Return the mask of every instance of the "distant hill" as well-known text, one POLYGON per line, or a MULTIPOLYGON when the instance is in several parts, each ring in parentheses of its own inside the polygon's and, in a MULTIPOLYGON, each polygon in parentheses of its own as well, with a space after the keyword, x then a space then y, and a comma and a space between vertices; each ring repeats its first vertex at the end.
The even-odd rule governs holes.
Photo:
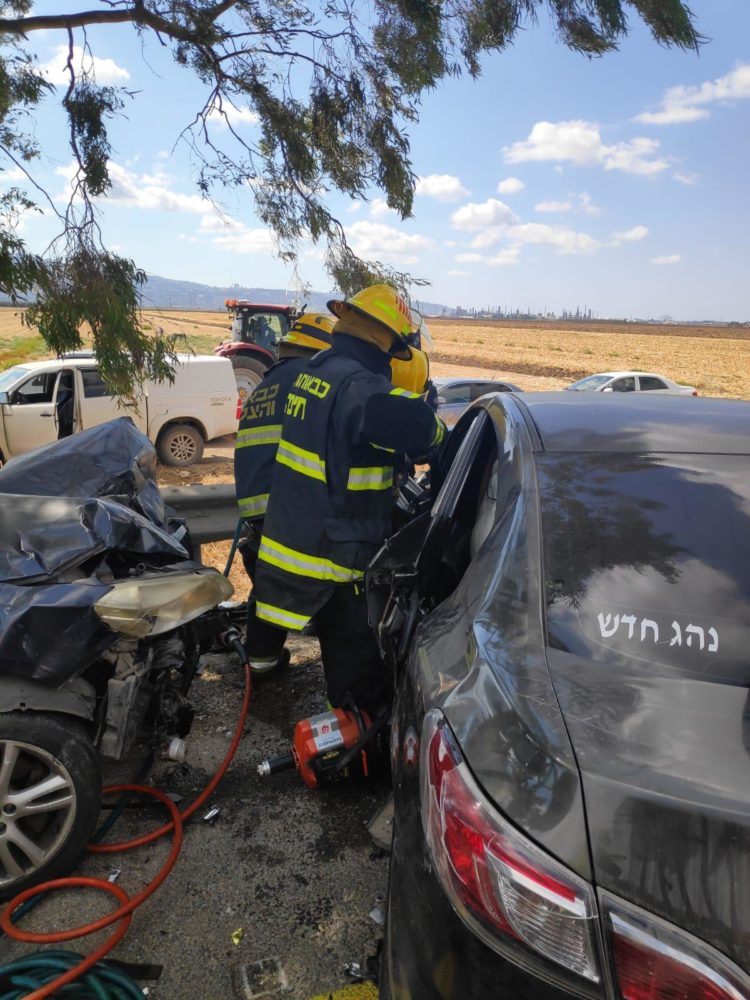
MULTIPOLYGON (((296 299, 293 294, 282 289, 247 287, 236 285, 221 287, 148 275, 147 282, 143 290, 144 304, 147 308, 224 310, 224 300, 228 298, 248 299, 255 302, 273 304, 291 303, 296 299)), ((314 311, 325 311, 327 302, 333 295, 329 292, 313 292, 305 298, 308 308, 314 311)), ((449 310, 437 303, 419 301, 414 304, 423 312, 430 315, 441 315, 449 310)))

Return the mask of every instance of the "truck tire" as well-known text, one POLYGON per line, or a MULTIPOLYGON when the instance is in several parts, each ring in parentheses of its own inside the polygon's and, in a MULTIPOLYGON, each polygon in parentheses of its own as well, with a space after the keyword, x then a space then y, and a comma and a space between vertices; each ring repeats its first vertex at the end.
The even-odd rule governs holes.
POLYGON ((101 774, 98 754, 80 723, 67 716, 21 711, 0 714, 0 865, 0 899, 10 898, 28 887, 69 872, 80 859, 96 825, 101 799, 101 774))
POLYGON ((165 465, 175 467, 183 467, 193 465, 201 461, 204 448, 204 443, 200 430, 188 424, 174 424, 168 426, 160 433, 156 448, 159 461, 165 465))
POLYGON ((264 376, 269 366, 263 364, 263 362, 254 357, 240 354, 232 356, 231 361, 234 370, 238 392, 243 404, 246 398, 257 388, 264 376))

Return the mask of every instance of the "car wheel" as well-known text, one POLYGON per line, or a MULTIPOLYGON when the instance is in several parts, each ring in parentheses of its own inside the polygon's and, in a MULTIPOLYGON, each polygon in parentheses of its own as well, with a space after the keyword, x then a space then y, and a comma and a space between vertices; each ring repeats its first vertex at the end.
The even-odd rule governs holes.
POLYGON ((80 724, 67 718, 31 712, 14 712, 0 715, 0 898, 9 898, 30 886, 68 872, 75 866, 92 834, 98 817, 101 794, 101 778, 98 754, 80 724))
POLYGON ((195 427, 185 424, 176 424, 165 428, 159 436, 157 447, 157 453, 160 461, 165 465, 175 467, 189 466, 200 462, 203 454, 204 446, 202 435, 195 427))
POLYGON ((234 355, 231 360, 235 375, 238 393, 243 403, 259 385, 267 370, 267 366, 257 359, 243 355, 234 355))

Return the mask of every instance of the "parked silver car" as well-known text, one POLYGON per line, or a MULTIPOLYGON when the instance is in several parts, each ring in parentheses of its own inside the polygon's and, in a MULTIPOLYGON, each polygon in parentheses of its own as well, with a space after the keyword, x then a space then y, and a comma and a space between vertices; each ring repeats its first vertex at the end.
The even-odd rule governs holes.
POLYGON ((621 371, 595 374, 586 377, 566 387, 570 391, 626 392, 639 391, 649 391, 657 393, 678 395, 697 396, 699 391, 691 386, 679 384, 662 375, 635 371, 621 371))
POLYGON ((449 426, 454 425, 467 408, 471 402, 489 393, 496 392, 522 392, 520 388, 514 384, 506 381, 477 378, 434 378, 434 383, 438 393, 438 416, 449 426))

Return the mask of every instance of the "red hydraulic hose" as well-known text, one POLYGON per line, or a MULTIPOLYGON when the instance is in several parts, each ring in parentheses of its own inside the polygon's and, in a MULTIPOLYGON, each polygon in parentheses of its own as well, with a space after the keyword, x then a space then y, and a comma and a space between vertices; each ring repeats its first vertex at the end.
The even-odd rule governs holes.
POLYGON ((245 691, 239 719, 232 742, 216 774, 196 800, 181 813, 170 798, 162 791, 148 786, 132 784, 110 786, 104 789, 104 793, 127 792, 149 795, 161 802, 171 815, 171 821, 148 834, 121 843, 105 845, 89 844, 86 849, 93 853, 111 853, 128 850, 150 843, 173 831, 174 835, 170 852, 163 866, 151 882, 136 896, 130 899, 121 888, 103 879, 80 877, 61 878, 32 887, 14 897, 0 913, 0 929, 10 937, 16 940, 41 944, 54 944, 86 936, 121 921, 115 932, 80 963, 45 986, 27 995, 24 1000, 43 1000, 79 977, 109 953, 123 937, 129 927, 133 911, 151 895, 164 881, 174 866, 182 846, 183 822, 191 817, 205 802, 216 788, 233 759, 240 741, 249 709, 252 688, 250 665, 245 661, 245 691), (79 927, 57 932, 39 933, 24 931, 12 922, 12 915, 17 908, 29 899, 41 893, 71 887, 92 888, 108 892, 119 900, 121 905, 106 916, 79 927))

